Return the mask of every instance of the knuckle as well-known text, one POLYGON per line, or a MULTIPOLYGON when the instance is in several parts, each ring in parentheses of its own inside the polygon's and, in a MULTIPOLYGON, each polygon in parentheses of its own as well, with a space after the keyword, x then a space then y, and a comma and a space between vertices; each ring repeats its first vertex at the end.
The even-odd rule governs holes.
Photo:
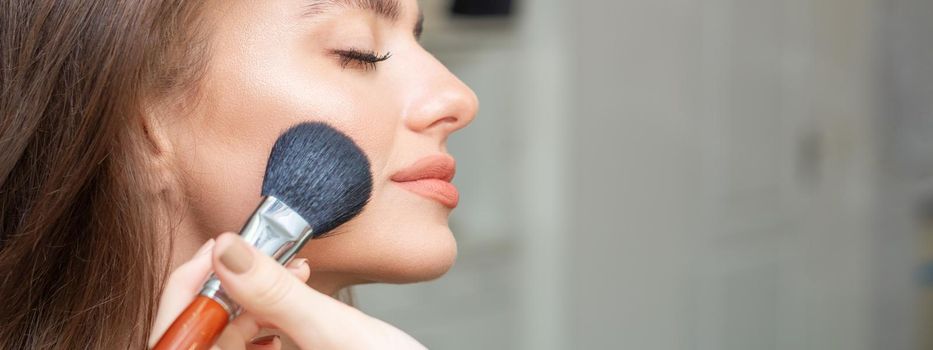
POLYGON ((292 278, 289 274, 279 271, 271 275, 275 276, 268 283, 264 283, 264 285, 259 287, 253 299, 258 307, 272 307, 282 305, 292 291, 293 285, 290 280, 292 278))

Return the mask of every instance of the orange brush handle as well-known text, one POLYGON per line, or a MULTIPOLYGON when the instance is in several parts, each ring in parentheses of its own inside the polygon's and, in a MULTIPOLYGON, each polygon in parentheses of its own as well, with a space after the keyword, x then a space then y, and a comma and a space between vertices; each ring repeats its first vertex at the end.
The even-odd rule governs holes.
POLYGON ((152 350, 209 350, 228 323, 229 314, 217 301, 199 294, 194 300, 171 325, 152 350))

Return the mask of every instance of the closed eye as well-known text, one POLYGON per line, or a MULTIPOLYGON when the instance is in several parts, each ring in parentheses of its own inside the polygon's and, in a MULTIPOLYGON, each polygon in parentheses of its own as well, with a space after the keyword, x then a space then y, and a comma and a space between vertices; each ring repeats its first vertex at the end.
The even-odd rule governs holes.
POLYGON ((391 52, 381 55, 374 51, 369 50, 351 49, 344 49, 342 50, 333 50, 332 53, 338 57, 342 68, 348 68, 348 67, 361 69, 365 71, 375 70, 377 67, 377 63, 387 60, 391 57, 391 52))

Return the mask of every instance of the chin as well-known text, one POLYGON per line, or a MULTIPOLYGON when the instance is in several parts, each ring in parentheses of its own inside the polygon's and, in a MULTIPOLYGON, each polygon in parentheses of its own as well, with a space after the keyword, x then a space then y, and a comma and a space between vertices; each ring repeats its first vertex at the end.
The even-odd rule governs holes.
POLYGON ((355 230, 310 241, 299 255, 308 259, 313 272, 356 284, 375 283, 411 283, 432 280, 444 275, 454 264, 457 256, 457 244, 449 227, 445 225, 432 225, 430 229, 422 226, 417 228, 396 226, 393 232, 379 232, 355 230))
POLYGON ((393 283, 412 283, 432 280, 440 277, 450 270, 456 261, 457 253, 457 244, 449 228, 445 227, 437 232, 424 232, 434 238, 430 239, 419 238, 420 244, 403 247, 399 247, 399 251, 395 253, 391 263, 385 264, 382 269, 373 272, 368 279, 374 282, 393 283))

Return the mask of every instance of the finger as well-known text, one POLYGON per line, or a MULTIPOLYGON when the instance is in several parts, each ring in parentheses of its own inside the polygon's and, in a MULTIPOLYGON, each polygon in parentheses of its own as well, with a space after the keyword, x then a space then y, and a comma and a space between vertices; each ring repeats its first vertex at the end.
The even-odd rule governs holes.
MULTIPOLYGON (((291 261, 285 266, 288 271, 302 283, 306 283, 310 275, 310 268, 307 262, 307 259, 302 258, 298 258, 291 261)), ((275 324, 265 321, 261 320, 257 320, 257 323, 260 328, 276 328, 275 324)), ((248 311, 246 314, 249 315, 248 311)))
POLYGON ((150 347, 154 344, 194 298, 202 286, 211 269, 211 250, 215 243, 214 239, 209 239, 191 259, 181 265, 167 277, 164 290, 160 298, 157 316, 154 321, 150 339, 150 347))
POLYGON ((303 348, 338 348, 340 344, 353 339, 351 331, 364 321, 364 314, 334 299, 315 291, 293 276, 273 259, 259 252, 236 235, 225 234, 218 237, 213 255, 215 271, 228 295, 258 319, 270 322, 285 333, 303 348))
POLYGON ((248 313, 244 312, 231 321, 224 329, 214 344, 218 349, 231 350, 245 349, 248 342, 258 334, 261 328, 255 318, 248 313))
MULTIPOLYGON (((219 349, 242 349, 244 344, 248 344, 255 340, 261 329, 266 328, 274 328, 274 325, 267 322, 260 322, 248 311, 242 313, 233 320, 226 328, 218 339, 216 343, 219 349)), ((310 269, 306 259, 295 259, 288 264, 287 269, 292 275, 302 281, 306 281, 310 273, 310 269)), ((264 349, 269 348, 267 343, 260 346, 255 349, 264 349)), ((252 349, 248 346, 247 349, 252 349)))
POLYGON ((278 335, 267 335, 260 337, 254 338, 251 342, 247 344, 246 349, 249 350, 277 350, 281 349, 282 344, 281 340, 278 335))
POLYGON ((296 278, 303 283, 307 283, 310 276, 310 268, 307 262, 308 260, 304 258, 299 258, 291 261, 286 267, 296 278))

